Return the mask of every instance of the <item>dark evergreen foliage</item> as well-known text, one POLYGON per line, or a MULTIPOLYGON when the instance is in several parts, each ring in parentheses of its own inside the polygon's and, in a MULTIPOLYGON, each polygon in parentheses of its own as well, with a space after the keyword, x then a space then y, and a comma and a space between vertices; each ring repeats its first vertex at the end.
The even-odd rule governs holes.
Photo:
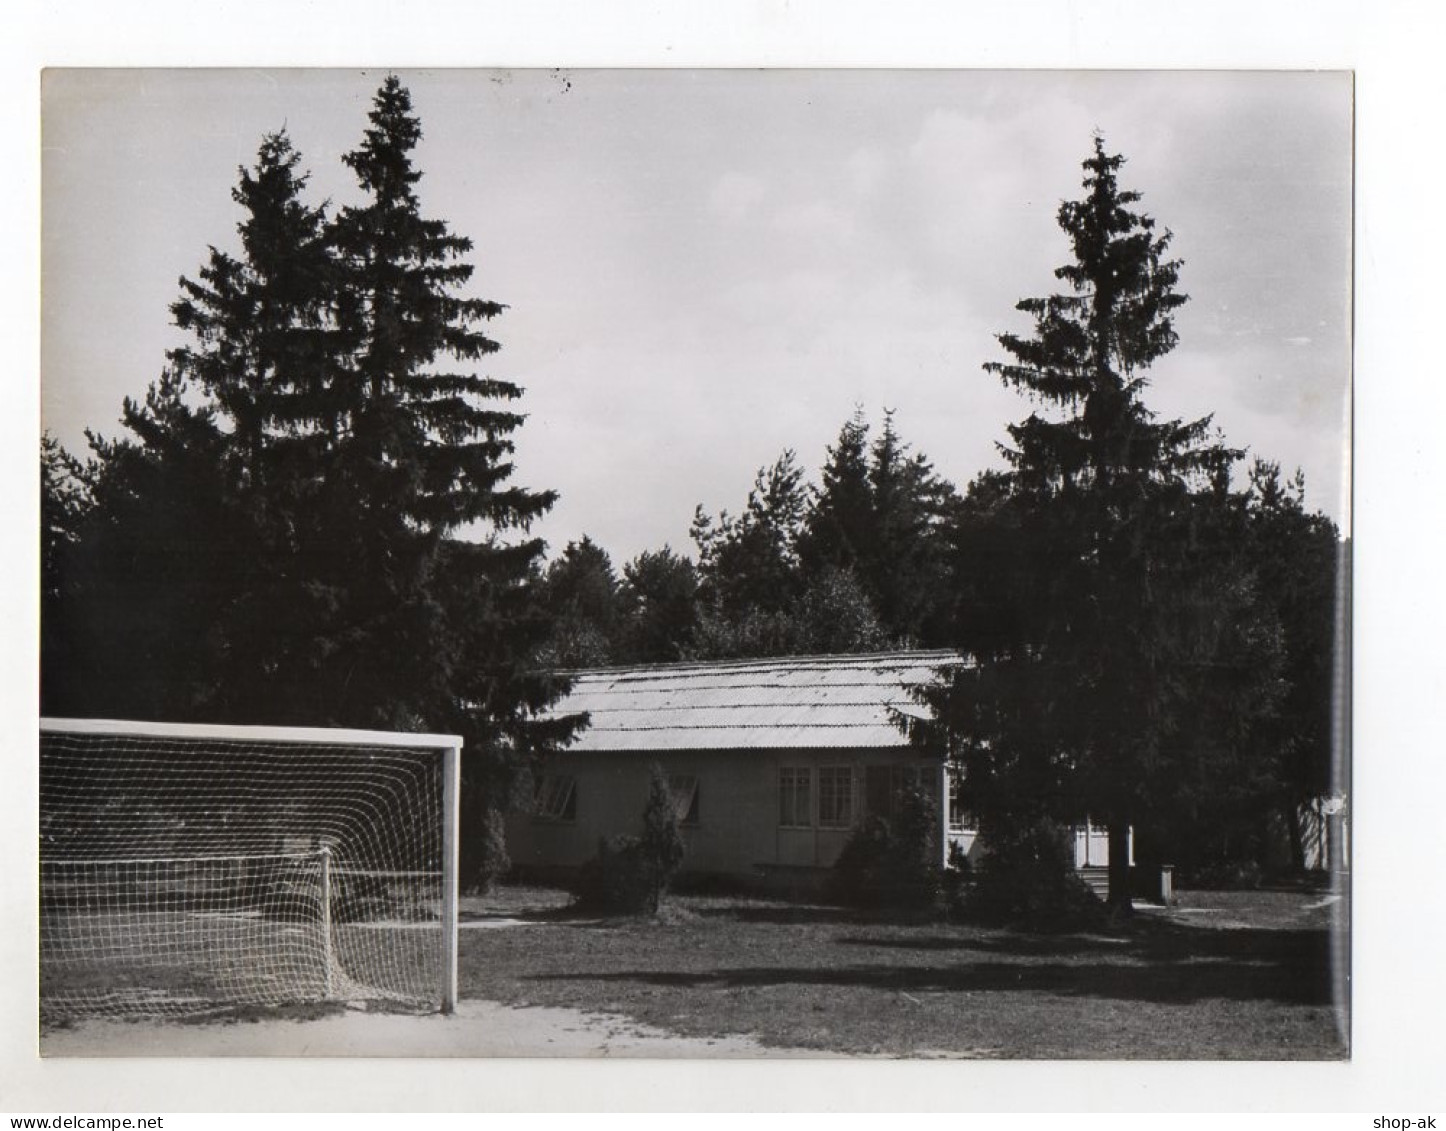
POLYGON ((665 546, 659 551, 646 551, 625 565, 619 597, 623 620, 619 660, 623 662, 658 663, 681 660, 689 654, 698 618, 696 602, 698 586, 697 572, 692 562, 665 546))
POLYGON ((224 482, 223 437, 210 410, 190 407, 183 398, 183 382, 168 372, 149 391, 143 403, 125 401, 122 418, 132 437, 114 442, 92 435, 93 458, 81 472, 87 504, 65 516, 76 525, 47 589, 41 675, 41 710, 50 715, 193 720, 205 718, 226 644, 217 631, 217 614, 233 597, 249 569, 253 530, 236 519, 224 482))
POLYGON ((823 469, 820 486, 809 508, 799 540, 799 556, 805 572, 814 577, 829 569, 841 569, 853 573, 887 637, 895 643, 937 646, 947 642, 950 578, 947 528, 958 502, 955 488, 936 474, 927 458, 913 453, 897 433, 892 412, 885 412, 883 431, 871 446, 868 441, 869 427, 860 411, 844 425, 823 469))
POLYGON ((1058 210, 1074 258, 1055 273, 1068 290, 1018 304, 1035 322, 1032 335, 1001 334, 998 340, 1012 359, 984 367, 1047 408, 1009 428, 1008 474, 981 480, 961 516, 959 644, 979 660, 938 703, 975 811, 1002 826, 1042 818, 1079 822, 1089 815, 1110 828, 1110 902, 1129 908, 1128 838, 1131 825, 1151 823, 1235 780, 1248 765, 1250 727, 1278 695, 1278 652, 1269 622, 1258 620, 1255 588, 1241 560, 1240 502, 1229 491, 1229 472, 1240 454, 1213 437, 1210 420, 1159 420, 1143 402, 1147 367, 1176 344, 1172 313, 1186 300, 1177 290, 1180 262, 1167 258, 1170 238, 1134 207, 1141 198, 1117 183, 1122 158, 1108 154, 1099 138, 1085 168, 1085 197, 1058 210))
POLYGON ((487 894, 511 871, 512 863, 507 849, 504 818, 502 812, 492 806, 484 806, 481 811, 477 837, 476 864, 470 871, 471 878, 470 889, 479 894, 487 894))
POLYGON ((1256 459, 1251 467, 1248 512, 1249 556, 1262 600, 1270 606, 1279 626, 1284 654, 1284 694, 1265 731, 1263 740, 1275 753, 1278 761, 1276 805, 1287 828, 1293 865, 1300 867, 1304 863, 1299 824, 1299 807, 1344 788, 1333 742, 1341 699, 1348 693, 1338 677, 1345 663, 1345 548, 1335 524, 1322 514, 1307 512, 1304 503, 1304 477, 1300 472, 1283 483, 1278 463, 1256 459))
POLYGON ((980 829, 989 846, 989 853, 964 899, 963 914, 980 921, 1016 924, 1037 930, 1071 930, 1097 925, 1104 919, 1104 907, 1076 871, 1069 830, 1045 816, 1026 819, 1013 818, 1003 822, 988 822, 980 829))
POLYGON ((581 868, 574 889, 578 907, 609 914, 632 915, 657 913, 664 892, 684 859, 685 848, 679 828, 675 802, 667 777, 659 765, 651 766, 648 798, 643 813, 641 835, 600 839, 597 855, 581 868))
POLYGON ((585 535, 580 541, 569 543, 561 556, 548 566, 539 589, 539 598, 548 611, 553 624, 551 635, 539 658, 541 664, 549 668, 578 669, 606 665, 613 661, 619 650, 622 629, 619 586, 609 555, 585 535))
POLYGON ((796 547, 809 501, 807 487, 793 451, 785 451, 772 466, 758 471, 744 511, 735 518, 724 511, 715 520, 697 508, 691 532, 699 552, 699 597, 704 607, 724 618, 733 619, 746 614, 781 615, 802 590, 803 584, 796 547))
POLYGON ((914 912, 941 912, 945 885, 944 869, 940 866, 939 819, 936 803, 929 794, 916 788, 903 792, 895 819, 876 815, 868 817, 852 831, 834 866, 831 887, 834 897, 851 906, 914 912))
POLYGON ((881 438, 871 446, 861 411, 844 425, 822 471, 820 488, 809 487, 791 450, 758 474, 741 515, 696 513, 692 533, 699 550, 698 610, 691 652, 701 658, 873 651, 914 644, 937 645, 947 641, 950 594, 948 522, 958 502, 953 488, 899 438, 888 412, 881 438))
MULTIPOLYGON (((1333 522, 1304 510, 1304 483, 1299 475, 1285 483, 1276 464, 1257 459, 1250 468, 1248 493, 1232 500, 1236 567, 1250 591, 1249 621, 1238 628, 1236 648, 1254 649, 1271 693, 1256 696, 1256 709, 1246 725, 1225 736, 1236 756, 1216 755, 1215 764, 1231 767, 1228 775, 1195 776, 1191 788, 1164 796, 1178 801, 1137 828, 1137 855, 1178 865, 1181 880, 1192 884, 1238 882, 1305 864, 1301 809, 1342 788, 1331 742, 1340 689, 1335 682, 1341 646, 1336 612, 1343 549, 1333 522)), ((1211 716, 1208 689, 1200 704, 1200 725, 1218 726, 1219 709, 1211 716)))
POLYGON ((551 626, 533 591, 543 545, 526 531, 555 498, 511 483, 519 385, 474 371, 499 346, 482 329, 503 306, 469 295, 471 242, 421 211, 413 154, 423 135, 406 89, 390 76, 377 92, 362 143, 343 159, 355 173, 364 199, 333 216, 304 202, 300 160, 284 133, 267 137, 233 194, 242 212, 238 255, 214 249, 171 309, 177 326, 191 336, 142 406, 125 405, 125 441, 93 440, 94 460, 84 475, 92 504, 78 523, 48 616, 43 679, 46 711, 64 714, 456 731, 466 739, 464 795, 473 806, 503 807, 527 762, 574 731, 574 721, 535 718, 565 686, 534 664, 551 626))

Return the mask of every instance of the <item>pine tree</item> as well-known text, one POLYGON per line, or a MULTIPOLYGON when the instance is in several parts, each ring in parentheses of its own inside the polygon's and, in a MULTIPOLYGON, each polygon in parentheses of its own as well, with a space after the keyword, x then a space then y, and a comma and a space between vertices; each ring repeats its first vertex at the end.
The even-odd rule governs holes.
POLYGON ((340 430, 334 329, 329 318, 339 280, 324 209, 308 205, 302 198, 309 176, 299 171, 301 159, 284 131, 263 138, 253 169, 242 168, 232 198, 242 210, 239 257, 213 247, 195 279, 181 278, 181 297, 170 307, 175 325, 193 340, 167 354, 174 371, 205 399, 228 434, 219 467, 237 541, 243 541, 235 589, 216 610, 215 635, 224 643, 217 656, 211 711, 238 722, 316 721, 315 671, 322 665, 315 637, 333 612, 343 581, 334 571, 321 568, 314 550, 319 495, 331 467, 340 430))
POLYGON ((248 531, 230 503, 223 468, 226 438, 210 409, 189 404, 185 381, 168 371, 149 389, 143 402, 124 401, 122 421, 130 435, 114 442, 91 434, 92 460, 79 471, 84 502, 51 585, 43 629, 42 700, 44 712, 55 715, 197 720, 209 718, 225 644, 216 623, 239 590, 249 546, 248 531))
POLYGON ((619 601, 624 621, 620 659, 630 662, 649 663, 677 661, 689 654, 697 624, 696 600, 698 585, 696 570, 691 562, 677 554, 665 545, 661 551, 645 551, 624 565, 619 601))
POLYGON ((79 660, 72 637, 75 630, 76 572, 84 525, 93 503, 85 467, 48 432, 42 436, 40 476, 41 556, 41 714, 59 715, 67 713, 64 687, 79 660))
POLYGON ((170 307, 176 327, 191 334, 195 344, 172 350, 168 357, 176 373, 194 383, 229 423, 232 437, 226 457, 237 485, 259 513, 273 503, 267 492, 283 488, 273 481, 296 444, 311 441, 307 462, 316 463, 327 454, 312 437, 334 440, 338 422, 329 407, 328 328, 325 319, 336 282, 323 209, 310 207, 301 198, 309 176, 299 172, 300 158, 284 131, 263 138, 254 169, 241 168, 233 199, 244 211, 237 229, 241 245, 241 258, 213 247, 196 280, 181 278, 182 297, 170 307))
POLYGON ((797 547, 808 502, 807 488, 793 451, 787 450, 771 466, 758 470, 743 513, 735 518, 724 511, 715 520, 698 508, 690 531, 699 550, 700 599, 711 611, 731 619, 748 613, 781 614, 804 588, 797 547))
POLYGON ((890 640, 900 643, 940 644, 946 637, 949 582, 947 523, 958 498, 952 486, 937 475, 926 457, 912 453, 895 428, 893 411, 886 410, 881 435, 870 445, 869 428, 860 410, 845 424, 829 453, 797 543, 802 570, 813 582, 832 570, 852 574, 890 640))
POLYGON ((560 557, 549 566, 540 585, 539 599, 545 604, 553 620, 553 631, 538 660, 544 667, 574 669, 602 666, 614 662, 621 630, 621 614, 618 581, 608 554, 588 536, 569 543, 560 557))
POLYGON ((1284 480, 1278 463, 1256 458, 1251 467, 1248 505, 1249 555, 1262 598, 1279 621, 1284 657, 1284 694, 1263 738, 1274 759, 1276 792, 1271 799, 1287 829, 1293 866, 1303 867, 1305 859, 1299 810, 1341 787, 1333 755, 1332 734, 1338 697, 1345 692, 1336 685, 1336 665, 1341 647, 1337 612, 1344 548, 1334 523, 1324 515, 1305 510, 1305 481, 1299 470, 1290 480, 1284 480))
POLYGON ((401 726, 418 717, 447 717, 453 713, 453 673, 468 663, 461 645, 471 630, 453 629, 441 592, 464 583, 454 577, 443 587, 441 567, 466 560, 475 588, 491 591, 492 616, 520 615, 507 607, 506 591, 522 586, 543 548, 535 538, 511 547, 499 541, 446 544, 466 526, 494 533, 523 530, 552 505, 555 495, 507 485, 512 472, 513 433, 524 419, 513 407, 523 390, 511 382, 470 372, 470 366, 499 348, 479 327, 501 312, 502 304, 461 294, 474 270, 464 259, 473 244, 422 213, 415 189, 422 176, 411 157, 423 134, 406 89, 391 75, 377 92, 362 145, 344 156, 366 196, 365 204, 342 209, 328 232, 337 254, 336 339, 341 435, 327 471, 315 542, 327 561, 322 573, 346 579, 325 645, 324 693, 339 716, 401 726))
POLYGON ((564 688, 534 664, 551 625, 534 592, 543 545, 527 529, 555 497, 510 484, 520 386, 471 371, 499 347, 479 327, 501 311, 501 304, 468 296, 470 242, 422 215, 412 154, 422 135, 407 92, 393 76, 378 91, 363 142, 344 159, 356 174, 366 200, 332 217, 303 201, 306 178, 285 133, 268 136, 233 194, 242 211, 239 254, 212 250, 194 281, 183 279, 173 318, 191 337, 142 405, 126 404, 124 441, 93 440, 94 460, 84 475, 91 499, 53 617, 73 661, 58 669, 55 648, 44 657, 49 711, 185 719, 458 731, 467 742, 464 796, 476 809, 503 807, 528 761, 571 734, 577 720, 537 718, 564 688))
POLYGON ((1003 532, 1009 555, 967 581, 980 599, 1006 607, 958 640, 980 663, 961 675, 941 705, 945 724, 956 738, 972 802, 992 816, 1018 821, 1046 817, 1103 822, 1110 828, 1110 903, 1129 910, 1129 829, 1223 780, 1272 690, 1270 640, 1245 640, 1253 594, 1230 538, 1239 530, 1227 480, 1239 454, 1214 438, 1211 420, 1159 420, 1144 403, 1148 367, 1176 345, 1173 314, 1187 298, 1177 291, 1180 263, 1167 257, 1171 236, 1134 207, 1141 198, 1117 183, 1123 158, 1109 154, 1098 136, 1085 170, 1083 199, 1062 204, 1057 218, 1071 245, 1073 259, 1055 272, 1067 290, 1017 304, 1035 323, 1031 335, 998 335, 1011 360, 984 367, 1047 408, 1010 427, 1001 497, 990 505, 990 526, 1003 532))
POLYGON ((41 569, 43 602, 57 601, 63 589, 68 557, 78 541, 82 522, 91 505, 84 467, 47 431, 42 437, 41 458, 41 569))
POLYGON ((911 452, 895 430, 892 412, 886 411, 883 430, 872 448, 869 476, 874 512, 874 540, 866 556, 871 592, 881 620, 899 640, 934 645, 940 642, 944 627, 949 577, 947 544, 943 529, 958 499, 952 486, 935 474, 932 464, 922 455, 911 452))
POLYGON ((869 425, 860 407, 842 427, 835 444, 828 448, 819 487, 809 508, 799 543, 800 558, 807 573, 817 574, 828 568, 854 570, 872 556, 871 549, 877 538, 875 505, 869 465, 869 425))

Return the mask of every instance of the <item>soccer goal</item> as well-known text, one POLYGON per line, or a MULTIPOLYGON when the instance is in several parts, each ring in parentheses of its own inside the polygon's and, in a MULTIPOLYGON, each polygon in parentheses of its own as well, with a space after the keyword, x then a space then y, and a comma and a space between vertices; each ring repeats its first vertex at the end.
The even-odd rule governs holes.
POLYGON ((395 1008, 452 1012, 457 1000, 457 864, 460 739, 454 736, 361 731, 47 719, 40 726, 40 1001, 42 1018, 184 1016, 323 1001, 385 1004, 395 1008))

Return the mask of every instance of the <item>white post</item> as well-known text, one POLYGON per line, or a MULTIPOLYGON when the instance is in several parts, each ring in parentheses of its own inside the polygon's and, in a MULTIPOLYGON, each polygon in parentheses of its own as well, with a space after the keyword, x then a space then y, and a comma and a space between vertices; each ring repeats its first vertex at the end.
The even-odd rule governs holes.
POLYGON ((331 868, 332 854, 330 845, 323 845, 320 851, 320 909, 324 978, 324 998, 329 1000, 334 996, 331 897, 331 868))
POLYGON ((458 970, 457 957, 458 937, 460 744, 443 750, 442 815, 442 891, 441 924, 443 936, 442 967, 442 1012, 449 1015, 455 1011, 458 998, 458 970))
POLYGON ((950 797, 951 775, 947 754, 940 765, 938 793, 939 801, 938 807, 939 811, 940 857, 939 863, 941 867, 947 867, 950 859, 950 797))

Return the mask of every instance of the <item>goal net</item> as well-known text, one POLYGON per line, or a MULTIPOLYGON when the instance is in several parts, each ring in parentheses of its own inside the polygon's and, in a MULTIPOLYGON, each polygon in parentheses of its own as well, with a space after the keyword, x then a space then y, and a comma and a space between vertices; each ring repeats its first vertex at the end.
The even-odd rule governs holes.
POLYGON ((40 739, 40 996, 42 1018, 179 1016, 332 1000, 450 1011, 456 999, 456 847, 459 738, 444 736, 345 731, 42 720, 40 739))

